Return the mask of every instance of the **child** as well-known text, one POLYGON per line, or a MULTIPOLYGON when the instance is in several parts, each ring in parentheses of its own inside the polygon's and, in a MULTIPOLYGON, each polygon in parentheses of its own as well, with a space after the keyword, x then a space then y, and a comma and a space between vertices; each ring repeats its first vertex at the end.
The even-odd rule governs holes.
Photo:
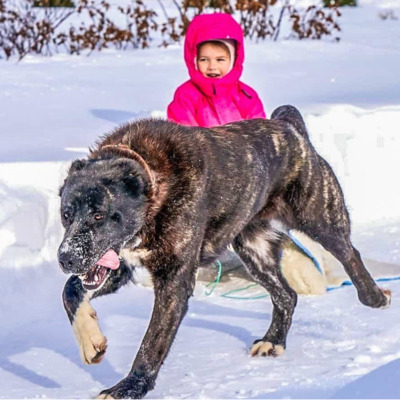
POLYGON ((221 125, 231 122, 255 118, 266 118, 263 106, 256 92, 250 87, 239 80, 243 70, 244 55, 243 32, 240 26, 230 15, 222 13, 197 15, 189 25, 186 35, 184 49, 185 60, 190 76, 189 80, 177 88, 172 103, 168 106, 167 115, 169 120, 185 125, 207 127, 221 125))

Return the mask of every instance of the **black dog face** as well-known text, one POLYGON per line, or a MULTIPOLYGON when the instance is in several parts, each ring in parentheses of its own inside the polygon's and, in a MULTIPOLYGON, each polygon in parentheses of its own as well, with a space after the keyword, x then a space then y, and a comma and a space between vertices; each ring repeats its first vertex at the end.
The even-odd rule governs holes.
POLYGON ((142 168, 136 161, 128 159, 109 160, 94 160, 88 161, 78 160, 73 163, 61 191, 61 216, 63 225, 65 229, 65 235, 58 251, 58 259, 62 270, 66 273, 72 273, 80 276, 84 286, 88 289, 95 290, 101 287, 109 276, 111 269, 97 263, 110 249, 116 257, 127 242, 131 240, 142 226, 146 214, 148 186, 147 178, 142 168))

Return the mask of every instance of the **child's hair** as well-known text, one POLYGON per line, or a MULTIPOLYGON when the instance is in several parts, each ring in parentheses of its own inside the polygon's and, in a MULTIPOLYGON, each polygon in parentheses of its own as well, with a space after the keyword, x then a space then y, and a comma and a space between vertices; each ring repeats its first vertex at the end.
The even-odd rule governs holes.
POLYGON ((225 50, 229 55, 232 59, 232 56, 230 50, 226 44, 223 41, 219 40, 209 40, 199 43, 197 46, 197 52, 198 54, 202 47, 203 46, 207 44, 210 44, 221 49, 225 50))

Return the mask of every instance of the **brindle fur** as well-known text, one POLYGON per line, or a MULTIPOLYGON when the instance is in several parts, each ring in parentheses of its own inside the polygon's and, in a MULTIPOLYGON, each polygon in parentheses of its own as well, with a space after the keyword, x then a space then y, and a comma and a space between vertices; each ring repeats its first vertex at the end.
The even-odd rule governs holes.
MULTIPOLYGON (((283 352, 297 297, 282 275, 279 266, 280 248, 288 228, 301 231, 320 243, 342 263, 355 286, 362 304, 377 308, 389 306, 390 294, 379 289, 362 263, 359 253, 351 244, 349 217, 338 181, 327 162, 317 154, 310 142, 301 114, 293 106, 282 106, 273 113, 271 120, 248 120, 209 129, 183 126, 160 120, 144 120, 124 125, 108 136, 92 151, 88 160, 74 161, 61 191, 63 223, 67 231, 59 251, 60 264, 65 273, 84 274, 110 247, 126 258, 101 289, 88 293, 76 276, 71 277, 65 287, 63 299, 70 321, 74 324, 75 314, 81 303, 94 297, 113 292, 130 280, 134 267, 139 263, 149 270, 154 284, 155 302, 150 323, 132 367, 126 378, 101 394, 101 398, 141 398, 154 386, 156 377, 188 307, 188 300, 193 292, 196 268, 212 263, 231 243, 251 276, 270 293, 273 306, 272 322, 266 334, 252 346, 251 354, 276 356, 283 352), (130 157, 130 149, 140 155, 149 168, 144 168, 138 157, 130 157), (99 211, 105 216, 100 222, 92 217, 99 211)), ((104 342, 92 362, 100 361, 106 348, 104 342)))

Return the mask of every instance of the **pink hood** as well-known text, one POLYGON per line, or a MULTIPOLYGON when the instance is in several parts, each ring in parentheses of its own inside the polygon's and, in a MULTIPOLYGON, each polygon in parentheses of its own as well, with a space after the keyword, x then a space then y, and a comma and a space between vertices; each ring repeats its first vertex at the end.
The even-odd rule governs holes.
POLYGON ((184 56, 191 80, 204 94, 209 95, 224 92, 237 83, 239 80, 243 70, 244 57, 243 34, 241 27, 229 14, 218 13, 212 14, 204 14, 194 17, 188 28, 185 39, 184 50, 184 56), (236 59, 231 71, 220 79, 211 79, 203 76, 197 69, 195 63, 197 52, 197 45, 202 42, 217 39, 234 39, 236 42, 236 59))
POLYGON ((239 80, 243 70, 244 56, 243 33, 241 27, 230 15, 221 13, 197 15, 189 25, 186 35, 184 49, 184 57, 191 78, 176 89, 173 100, 169 105, 167 111, 167 119, 183 125, 207 127, 221 125, 231 122, 255 118, 266 118, 262 103, 254 89, 239 80), (196 68, 197 46, 201 42, 220 39, 230 39, 236 41, 236 59, 232 69, 222 78, 214 79, 203 76, 196 68))

